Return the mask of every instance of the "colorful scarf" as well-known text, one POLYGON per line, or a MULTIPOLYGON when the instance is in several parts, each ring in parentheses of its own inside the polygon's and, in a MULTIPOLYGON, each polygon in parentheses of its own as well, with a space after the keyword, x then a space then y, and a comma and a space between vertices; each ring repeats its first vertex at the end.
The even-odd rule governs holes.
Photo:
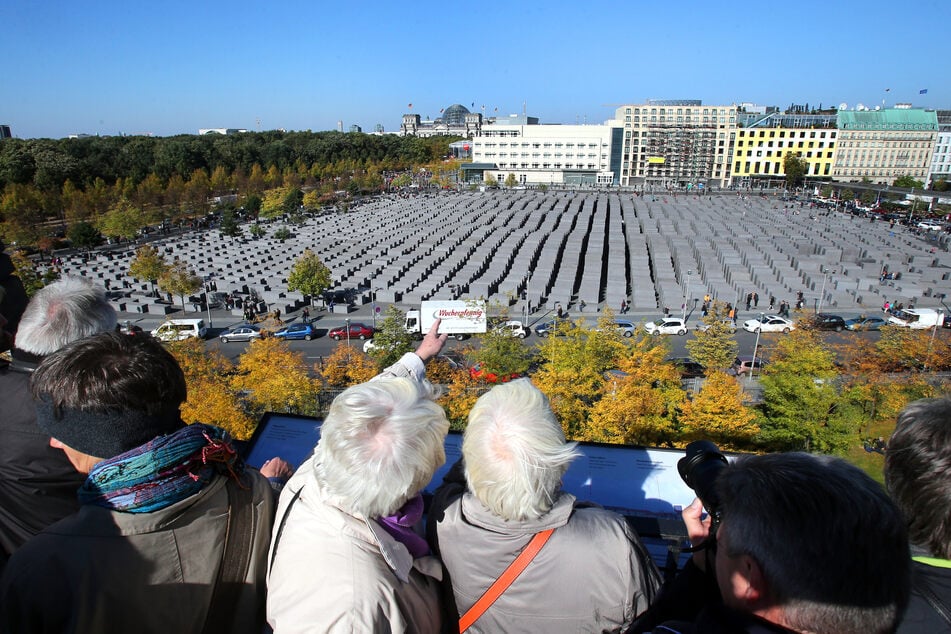
POLYGON ((245 466, 231 445, 229 435, 223 429, 203 424, 191 424, 174 433, 156 438, 141 446, 95 465, 79 491, 80 504, 90 504, 122 512, 147 513, 165 508, 198 492, 218 473, 228 473, 236 479, 245 466))
POLYGON ((394 515, 378 518, 378 522, 392 537, 405 545, 414 559, 427 555, 430 551, 426 540, 414 531, 414 527, 421 518, 425 507, 421 493, 417 495, 406 502, 394 515))

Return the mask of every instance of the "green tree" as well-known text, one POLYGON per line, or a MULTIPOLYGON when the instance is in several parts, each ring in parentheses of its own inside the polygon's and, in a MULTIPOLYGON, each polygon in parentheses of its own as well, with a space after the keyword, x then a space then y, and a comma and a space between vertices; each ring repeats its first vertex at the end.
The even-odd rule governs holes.
POLYGON ((917 189, 924 189, 924 183, 908 175, 902 175, 895 179, 892 184, 895 187, 917 189))
POLYGON ((841 191, 841 201, 846 202, 851 202, 855 200, 855 195, 853 189, 847 188, 841 191))
POLYGON ((506 178, 504 183, 506 187, 511 188, 515 187, 518 182, 514 173, 509 173, 506 178))
POLYGON ((493 187, 498 187, 498 181, 493 175, 489 174, 489 175, 485 177, 484 184, 488 187, 495 188, 493 187))
POLYGON ((265 233, 265 228, 256 222, 249 227, 249 232, 252 237, 256 239, 261 238, 265 233))
POLYGON ((168 270, 168 265, 164 258, 155 247, 149 245, 145 245, 137 249, 136 254, 130 262, 128 272, 134 279, 148 281, 151 286, 152 294, 155 295, 155 282, 168 270))
POLYGON ((137 236, 138 230, 147 224, 141 209, 134 206, 130 201, 123 199, 113 205, 107 213, 101 217, 98 223, 98 228, 104 235, 114 238, 120 238, 131 240, 137 236))
POLYGON ((244 208, 252 217, 256 217, 260 212, 263 202, 262 198, 257 194, 251 194, 245 199, 244 208))
POLYGON ((289 190, 283 200, 283 207, 284 213, 289 214, 298 213, 303 202, 303 193, 300 189, 295 187, 295 188, 289 190))
POLYGON ((373 346, 368 354, 376 361, 377 366, 381 369, 393 364, 404 354, 414 349, 413 335, 404 329, 405 321, 405 313, 393 305, 388 305, 383 318, 377 322, 376 332, 373 339, 373 346))
POLYGON ((783 166, 787 188, 793 189, 801 185, 808 170, 808 163, 796 153, 789 151, 784 155, 783 166))
POLYGON ((704 439, 712 441, 725 449, 742 449, 749 448, 752 441, 760 431, 755 421, 756 416, 754 411, 746 405, 749 398, 736 378, 718 370, 709 374, 699 392, 693 398, 683 402, 679 418, 681 439, 685 442, 704 439))
POLYGON ((229 237, 233 239, 241 236, 243 232, 239 224, 234 211, 230 209, 226 209, 222 214, 221 221, 219 225, 219 230, 222 236, 229 237))
POLYGON ((90 249, 100 244, 102 240, 102 236, 96 228, 87 222, 81 221, 70 227, 67 236, 73 246, 82 249, 90 249))
POLYGON ((816 330, 798 329, 780 338, 769 364, 764 369, 760 378, 763 389, 762 432, 761 439, 769 449, 785 451, 812 451, 826 453, 837 453, 847 448, 857 430, 848 428, 836 413, 838 398, 836 383, 838 372, 834 364, 835 356, 826 346, 816 330))
MULTIPOLYGON (((475 335, 480 345, 473 351, 472 356, 484 372, 494 374, 500 377, 525 374, 532 363, 533 354, 524 344, 521 339, 512 336, 502 329, 489 327, 484 334, 475 335)), ((504 312, 499 319, 499 323, 506 321, 507 316, 504 312)))
POLYGON ((695 362, 702 365, 707 373, 724 370, 732 365, 738 350, 738 344, 732 331, 734 327, 728 320, 728 313, 725 302, 713 301, 707 315, 702 320, 706 328, 694 330, 694 338, 686 343, 686 348, 695 362))
POLYGON ((203 284, 202 279, 189 269, 186 263, 176 258, 174 262, 159 276, 158 281, 159 287, 164 291, 180 297, 182 304, 182 309, 185 313, 185 297, 197 292, 201 289, 203 284))
POLYGON ((332 277, 330 269, 326 266, 316 254, 308 249, 305 249, 304 253, 296 260, 289 274, 287 287, 289 291, 298 291, 312 298, 318 296, 332 285, 332 277))
POLYGON ((948 187, 947 179, 942 178, 937 178, 932 184, 931 190, 941 192, 947 191, 948 187))

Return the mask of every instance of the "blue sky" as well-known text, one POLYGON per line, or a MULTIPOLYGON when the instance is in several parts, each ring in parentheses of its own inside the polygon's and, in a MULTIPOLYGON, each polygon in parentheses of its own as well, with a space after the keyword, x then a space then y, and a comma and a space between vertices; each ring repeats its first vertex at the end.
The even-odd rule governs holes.
POLYGON ((701 99, 706 104, 755 103, 785 107, 790 103, 890 105, 901 101, 928 108, 951 108, 947 26, 951 21, 951 1, 942 0, 746 3, 667 1, 424 2, 230 1, 4 0, 0 5, 0 57, 5 61, 0 87, 0 123, 10 124, 16 137, 60 137, 75 133, 172 135, 210 127, 304 130, 335 130, 338 120, 371 131, 376 123, 393 132, 411 102, 413 113, 433 117, 453 102, 498 115, 527 112, 547 123, 599 123, 613 116, 614 108, 605 104, 640 103, 647 99, 701 99))

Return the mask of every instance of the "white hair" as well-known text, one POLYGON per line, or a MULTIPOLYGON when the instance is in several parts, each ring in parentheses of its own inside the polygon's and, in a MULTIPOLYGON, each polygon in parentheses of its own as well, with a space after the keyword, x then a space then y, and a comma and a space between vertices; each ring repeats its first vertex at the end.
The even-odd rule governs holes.
POLYGON ((494 514, 506 520, 515 521, 538 518, 550 510, 561 486, 561 479, 571 462, 578 454, 575 443, 566 443, 562 429, 552 411, 547 397, 526 379, 520 379, 493 388, 478 399, 470 413, 462 447, 469 490, 494 514))
POLYGON ((116 311, 108 304, 104 288, 85 278, 73 276, 67 276, 44 287, 35 293, 24 312, 15 337, 15 346, 26 352, 37 355, 49 355, 70 343, 86 337, 115 330, 117 323, 116 311))
POLYGON ((315 475, 326 491, 335 497, 343 510, 369 519, 393 514, 428 483, 437 469, 445 463, 444 442, 449 426, 445 412, 434 400, 433 387, 428 383, 400 377, 372 381, 348 388, 335 399, 322 426, 321 437, 315 451, 317 458, 315 475))

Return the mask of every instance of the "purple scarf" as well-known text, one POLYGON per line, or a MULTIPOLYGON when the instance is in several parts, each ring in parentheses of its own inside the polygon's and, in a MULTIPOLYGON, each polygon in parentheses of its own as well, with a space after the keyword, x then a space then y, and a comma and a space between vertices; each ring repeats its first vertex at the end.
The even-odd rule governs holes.
POLYGON ((422 495, 418 494, 409 500, 393 515, 379 518, 376 520, 388 534, 398 541, 405 545, 414 559, 430 554, 429 547, 425 539, 416 533, 413 528, 422 517, 424 506, 422 495))

